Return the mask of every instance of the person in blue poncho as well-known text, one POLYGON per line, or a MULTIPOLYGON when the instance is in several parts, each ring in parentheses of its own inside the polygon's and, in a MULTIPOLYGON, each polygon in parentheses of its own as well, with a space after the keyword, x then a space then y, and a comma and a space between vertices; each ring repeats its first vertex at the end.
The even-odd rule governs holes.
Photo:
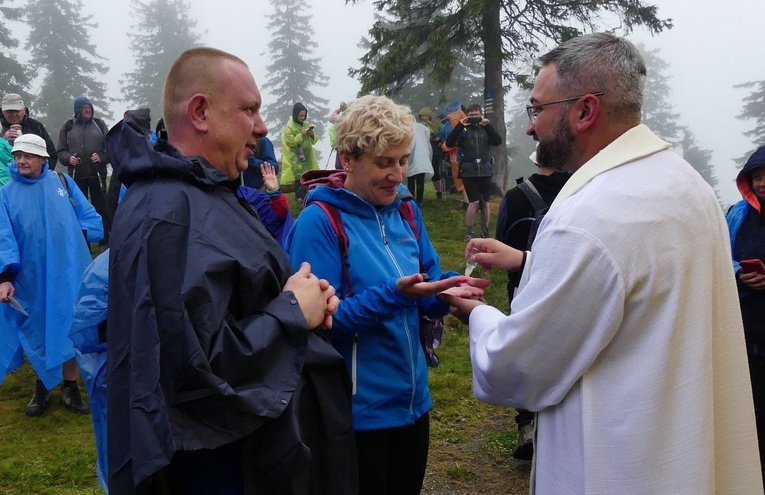
POLYGON ((51 389, 63 380, 61 402, 72 411, 84 413, 90 409, 81 399, 76 380, 79 374, 72 343, 67 334, 71 324, 74 302, 83 272, 91 260, 86 240, 96 242, 104 236, 101 218, 87 201, 72 179, 49 170, 47 166, 49 156, 43 139, 33 134, 25 134, 15 139, 13 150, 14 161, 10 166, 12 181, 0 190, 0 301, 5 303, 0 309, 0 383, 7 372, 14 370, 23 363, 25 353, 38 376, 34 396, 26 408, 26 415, 35 416, 42 414, 48 405, 51 389))
POLYGON ((99 483, 105 493, 109 493, 108 487, 107 440, 107 411, 106 332, 109 252, 108 248, 90 264, 85 271, 79 289, 69 336, 73 343, 84 386, 89 397, 95 436, 97 458, 96 471, 99 483))

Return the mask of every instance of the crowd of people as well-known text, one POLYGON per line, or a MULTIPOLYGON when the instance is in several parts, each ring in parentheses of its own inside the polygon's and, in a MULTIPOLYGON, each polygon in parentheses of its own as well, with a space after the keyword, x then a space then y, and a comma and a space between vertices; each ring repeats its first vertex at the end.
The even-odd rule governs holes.
POLYGON ((504 142, 477 104, 450 103, 441 123, 427 106, 414 113, 384 96, 365 96, 341 106, 331 117, 332 148, 338 162, 333 170, 319 171, 314 146, 319 138, 304 102, 297 102, 280 136, 282 161, 278 161, 260 113, 262 98, 249 68, 239 57, 213 48, 195 47, 180 55, 168 72, 162 98, 164 115, 153 134, 147 112, 130 111, 109 130, 84 96, 74 100, 74 117, 62 125, 57 148, 16 93, 3 96, 0 190, 0 379, 28 359, 38 378, 26 415, 39 416, 47 409, 51 389, 62 382, 61 401, 69 409, 93 414, 99 484, 110 494, 418 494, 422 490, 429 450, 431 400, 422 325, 452 314, 469 325, 474 394, 482 401, 518 409, 519 439, 514 456, 532 460, 533 494, 762 493, 765 410, 765 213, 765 145, 754 153, 736 179, 743 198, 724 216, 714 193, 693 168, 639 121, 647 68, 636 47, 623 38, 600 32, 573 38, 543 56, 527 111, 537 173, 504 194, 493 239, 489 236, 492 148, 504 142), (466 201, 465 259, 507 272, 508 315, 483 298, 489 280, 443 271, 420 208, 426 181, 441 184, 442 160, 448 160, 454 185, 466 201), (295 222, 277 178, 293 185, 301 210, 295 222), (110 162, 120 200, 111 207, 104 170, 110 162), (91 262, 90 243, 102 241, 110 248, 91 262), (91 407, 82 400, 77 383, 80 369, 91 407), (56 159, 69 173, 55 172, 56 159))

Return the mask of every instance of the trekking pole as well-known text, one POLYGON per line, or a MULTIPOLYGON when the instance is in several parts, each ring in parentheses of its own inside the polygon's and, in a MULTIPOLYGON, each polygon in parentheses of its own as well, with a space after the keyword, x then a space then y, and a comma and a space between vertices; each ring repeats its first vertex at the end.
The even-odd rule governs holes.
POLYGON ((328 169, 329 164, 332 156, 335 151, 335 149, 331 149, 331 150, 324 168, 325 170, 328 169))
POLYGON ((482 193, 479 197, 479 208, 481 217, 482 233, 482 237, 488 237, 489 233, 489 220, 485 213, 485 201, 482 193))
POLYGON ((439 180, 441 188, 441 197, 442 201, 446 201, 446 176, 445 178, 446 171, 443 156, 439 164, 440 171, 441 171, 439 180))

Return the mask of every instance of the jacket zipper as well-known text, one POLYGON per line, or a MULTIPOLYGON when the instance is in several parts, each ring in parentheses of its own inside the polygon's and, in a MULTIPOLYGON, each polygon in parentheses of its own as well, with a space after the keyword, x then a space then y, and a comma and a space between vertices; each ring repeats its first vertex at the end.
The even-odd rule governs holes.
POLYGON ((358 333, 354 334, 352 349, 351 369, 352 389, 352 395, 356 395, 357 389, 357 363, 358 341, 358 333))
MULTIPOLYGON (((406 316, 405 314, 403 320, 405 332, 407 338, 409 355, 410 375, 412 387, 412 392, 410 400, 410 415, 414 417, 414 402, 417 390, 415 371, 413 350, 412 349, 412 336, 406 316)), ((394 265, 400 277, 404 276, 403 272, 397 262, 395 256, 390 249, 385 231, 385 226, 378 212, 375 212, 378 223, 386 251, 394 265)))

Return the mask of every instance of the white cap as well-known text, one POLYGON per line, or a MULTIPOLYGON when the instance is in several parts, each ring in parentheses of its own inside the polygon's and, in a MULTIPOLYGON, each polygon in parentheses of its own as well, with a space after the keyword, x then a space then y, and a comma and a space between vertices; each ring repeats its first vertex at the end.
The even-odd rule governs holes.
POLYGON ((1 105, 3 110, 14 111, 18 111, 24 109, 25 107, 23 99, 19 94, 13 93, 8 93, 3 96, 1 105))
POLYGON ((41 137, 34 134, 23 134, 15 139, 12 151, 12 153, 19 151, 28 153, 43 157, 49 158, 49 156, 45 140, 41 137))

